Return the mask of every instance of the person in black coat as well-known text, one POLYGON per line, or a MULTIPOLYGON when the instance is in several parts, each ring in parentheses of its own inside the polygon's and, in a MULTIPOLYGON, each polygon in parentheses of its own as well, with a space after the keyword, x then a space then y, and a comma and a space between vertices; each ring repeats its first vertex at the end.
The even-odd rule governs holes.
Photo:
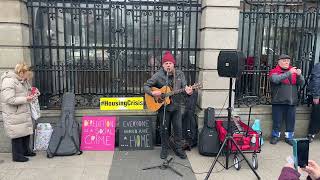
POLYGON ((313 100, 313 104, 312 108, 311 119, 309 125, 308 132, 308 136, 307 136, 310 142, 312 142, 315 136, 315 134, 319 133, 320 129, 320 106, 319 102, 320 94, 320 63, 317 63, 314 67, 312 71, 311 78, 310 82, 309 87, 313 100))

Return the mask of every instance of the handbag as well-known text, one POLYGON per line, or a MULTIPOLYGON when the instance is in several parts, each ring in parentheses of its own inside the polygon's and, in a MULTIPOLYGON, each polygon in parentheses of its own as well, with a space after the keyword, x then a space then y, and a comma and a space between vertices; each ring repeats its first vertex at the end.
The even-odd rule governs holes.
POLYGON ((53 129, 50 123, 38 123, 35 131, 34 150, 41 151, 41 150, 43 151, 47 150, 49 143, 53 130, 53 129))
POLYGON ((31 117, 35 120, 39 119, 41 117, 40 108, 38 97, 40 94, 37 88, 33 87, 32 86, 31 95, 35 96, 34 97, 33 99, 30 103, 31 117))

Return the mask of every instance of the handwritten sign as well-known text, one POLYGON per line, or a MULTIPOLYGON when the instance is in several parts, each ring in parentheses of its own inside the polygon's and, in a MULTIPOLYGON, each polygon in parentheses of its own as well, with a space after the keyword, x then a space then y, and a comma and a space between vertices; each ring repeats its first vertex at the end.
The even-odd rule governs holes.
POLYGON ((115 137, 116 117, 114 116, 84 116, 82 119, 82 127, 81 146, 81 150, 90 150, 94 151, 105 150, 113 151, 115 146, 115 137))
POLYGON ((122 150, 142 150, 153 149, 152 127, 152 122, 151 117, 143 116, 123 116, 125 117, 120 117, 119 122, 119 149, 122 150))

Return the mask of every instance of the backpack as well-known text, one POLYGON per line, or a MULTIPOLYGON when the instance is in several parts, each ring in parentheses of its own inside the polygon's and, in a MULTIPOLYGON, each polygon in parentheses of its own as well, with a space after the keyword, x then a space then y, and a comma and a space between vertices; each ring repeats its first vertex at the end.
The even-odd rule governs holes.
POLYGON ((77 154, 79 155, 83 153, 80 150, 80 144, 81 140, 80 135, 80 124, 76 121, 74 116, 75 106, 75 95, 72 93, 66 93, 63 95, 62 104, 62 112, 60 120, 57 124, 53 131, 49 144, 47 151, 47 158, 51 158, 55 156, 65 156, 77 154))
POLYGON ((184 150, 185 149, 191 150, 191 148, 197 145, 198 137, 198 124, 195 112, 198 94, 199 93, 195 92, 193 94, 186 99, 186 107, 184 112, 182 116, 182 135, 184 140, 182 145, 184 150))

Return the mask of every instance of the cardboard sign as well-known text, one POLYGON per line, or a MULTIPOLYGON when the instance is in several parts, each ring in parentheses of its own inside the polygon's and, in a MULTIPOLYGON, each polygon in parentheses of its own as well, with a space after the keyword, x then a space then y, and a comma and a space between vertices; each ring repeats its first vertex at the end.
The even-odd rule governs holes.
POLYGON ((84 116, 82 119, 82 127, 81 146, 81 150, 88 150, 95 151, 104 150, 113 151, 115 146, 115 137, 116 117, 114 116, 84 116))
POLYGON ((143 110, 144 108, 144 98, 142 97, 121 97, 119 98, 100 98, 100 110, 143 110))
POLYGON ((120 117, 119 122, 119 149, 122 150, 144 150, 153 149, 152 127, 152 118, 147 116, 127 116, 123 117, 120 117))

